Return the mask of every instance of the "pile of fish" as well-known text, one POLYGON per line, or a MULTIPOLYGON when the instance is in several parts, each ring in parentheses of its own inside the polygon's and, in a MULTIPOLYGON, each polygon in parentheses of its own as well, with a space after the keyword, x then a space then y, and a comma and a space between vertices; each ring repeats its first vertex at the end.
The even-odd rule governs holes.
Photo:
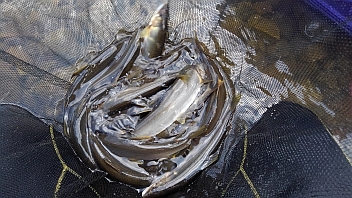
POLYGON ((69 90, 65 102, 64 127, 66 136, 76 153, 92 170, 99 169, 108 172, 110 176, 120 181, 134 186, 141 191, 144 197, 164 194, 177 188, 186 183, 197 173, 216 161, 219 151, 219 147, 228 127, 231 114, 233 91, 221 67, 217 62, 206 57, 202 52, 196 39, 187 39, 177 45, 164 46, 166 34, 166 17, 167 5, 161 5, 154 14, 149 25, 142 30, 134 33, 119 33, 114 41, 102 51, 92 54, 82 59, 72 86, 69 90))

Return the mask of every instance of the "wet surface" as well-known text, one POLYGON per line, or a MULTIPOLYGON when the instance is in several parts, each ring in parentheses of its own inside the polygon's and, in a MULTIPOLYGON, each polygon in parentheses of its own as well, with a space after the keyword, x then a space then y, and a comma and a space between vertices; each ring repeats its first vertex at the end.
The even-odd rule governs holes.
MULTIPOLYGON (((267 109, 280 101, 293 101, 313 111, 330 131, 342 150, 351 161, 352 157, 352 66, 352 38, 337 25, 302 1, 281 1, 277 0, 255 1, 216 1, 208 0, 201 3, 190 1, 184 2, 170 1, 170 13, 168 25, 169 37, 164 50, 169 51, 184 38, 196 38, 209 59, 217 61, 235 87, 234 131, 229 134, 236 137, 252 127, 262 116, 267 109)), ((100 50, 111 43, 119 30, 133 31, 147 24, 151 15, 159 3, 143 4, 139 2, 121 1, 117 2, 103 1, 95 2, 85 1, 73 3, 66 1, 55 3, 16 1, 5 1, 1 3, 0 26, 5 27, 0 29, 0 63, 3 68, 0 77, 3 88, 0 92, 0 102, 18 105, 28 110, 47 123, 54 124, 57 130, 62 131, 62 101, 72 81, 71 76, 75 69, 74 63, 90 52, 100 50)))
MULTIPOLYGON (((352 38, 336 25, 330 23, 329 19, 320 15, 313 9, 302 4, 297 3, 269 0, 251 3, 245 1, 234 3, 226 8, 224 17, 219 26, 240 37, 247 49, 244 60, 245 64, 241 64, 231 71, 236 75, 232 75, 239 91, 247 95, 249 100, 256 100, 252 104, 260 103, 267 99, 269 104, 279 100, 292 101, 311 109, 323 122, 338 141, 348 143, 341 146, 351 159, 351 140, 350 129, 352 122, 352 103, 349 89, 352 69, 350 65, 351 61, 352 38), (284 4, 291 4, 292 6, 286 8, 284 4)), ((231 55, 233 60, 236 55, 231 55)))
POLYGON ((155 196, 168 192, 192 179, 195 174, 212 164, 218 157, 218 148, 227 131, 226 129, 231 123, 233 107, 233 86, 217 62, 209 59, 205 56, 196 40, 190 39, 170 48, 165 56, 153 58, 145 57, 139 32, 131 34, 122 34, 118 36, 122 39, 115 41, 103 51, 97 54, 77 75, 65 99, 64 132, 80 159, 93 169, 106 171, 117 180, 139 187, 148 187, 142 191, 142 196, 155 196))

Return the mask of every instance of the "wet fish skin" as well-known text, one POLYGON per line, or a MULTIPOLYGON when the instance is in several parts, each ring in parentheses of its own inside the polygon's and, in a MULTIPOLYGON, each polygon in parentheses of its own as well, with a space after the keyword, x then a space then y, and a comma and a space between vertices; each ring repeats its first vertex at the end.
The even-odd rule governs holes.
POLYGON ((126 158, 118 156, 109 151, 95 134, 90 135, 92 148, 92 153, 94 157, 97 161, 97 164, 105 170, 111 175, 121 181, 127 183, 132 184, 138 186, 146 186, 150 184, 153 178, 142 168, 138 167, 138 165, 130 161, 126 158))
MULTIPOLYGON (((231 122, 232 112, 231 106, 233 93, 230 88, 231 86, 229 80, 224 78, 220 84, 217 90, 213 92, 209 99, 213 102, 211 109, 215 107, 216 111, 211 116, 209 123, 204 130, 208 130, 202 133, 207 135, 201 139, 199 144, 193 148, 194 150, 188 154, 188 156, 173 170, 165 174, 153 179, 151 185, 144 189, 142 193, 142 197, 159 197, 173 191, 186 183, 200 171, 206 168, 216 161, 219 154, 218 148, 222 138, 223 138, 226 130, 227 124, 231 122), (207 134, 210 130, 211 132, 207 134)), ((225 75, 224 70, 223 72, 218 64, 218 68, 217 71, 212 71, 213 74, 221 76, 225 75)))
MULTIPOLYGON (((141 174, 142 170, 136 171, 136 169, 128 165, 127 161, 122 161, 111 153, 104 146, 97 138, 91 135, 93 133, 89 127, 90 123, 88 116, 91 110, 90 106, 100 92, 113 86, 112 83, 116 81, 127 68, 131 60, 133 60, 137 47, 140 43, 139 39, 135 40, 134 38, 140 38, 141 35, 139 31, 131 35, 127 34, 122 36, 102 51, 97 53, 92 54, 84 60, 74 73, 76 77, 72 86, 69 90, 65 102, 65 109, 64 122, 65 134, 67 138, 71 143, 74 149, 81 159, 93 169, 97 168, 97 164, 105 169, 116 178, 127 183, 147 185, 151 181, 149 176, 141 174)), ((153 47, 152 44, 156 44, 163 43, 165 39, 166 30, 165 21, 165 13, 166 5, 162 5, 153 17, 149 26, 146 36, 145 45, 150 52, 151 56, 158 56, 162 52, 152 51, 153 47)))
MULTIPOLYGON (((217 160, 218 153, 210 154, 213 152, 223 135, 224 134, 219 132, 224 130, 224 126, 220 126, 217 133, 211 133, 209 137, 204 137, 203 141, 181 162, 175 169, 153 180, 152 184, 142 191, 142 197, 150 197, 159 196, 164 194, 182 185, 199 172, 207 167, 217 160)), ((224 90, 220 88, 216 95, 214 93, 213 97, 217 98, 220 91, 224 90)), ((221 108, 223 102, 217 101, 217 106, 221 108)), ((212 122, 217 121, 215 118, 212 122)))
POLYGON ((133 133, 136 138, 140 138, 154 136, 158 134, 164 130, 185 113, 190 106, 192 105, 201 89, 202 84, 202 78, 197 70, 197 66, 192 66, 187 68, 184 75, 179 79, 175 83, 172 87, 166 94, 157 109, 151 112, 141 123, 137 125, 135 130, 133 133))
POLYGON ((160 87, 167 82, 176 78, 176 75, 170 75, 166 76, 163 76, 152 82, 148 83, 145 84, 139 87, 135 87, 124 90, 111 96, 103 103, 102 107, 104 111, 106 111, 112 108, 116 108, 119 104, 123 105, 122 104, 130 101, 138 96, 142 95, 143 93, 148 92, 159 87, 160 87))
POLYGON ((89 135, 91 132, 89 128, 87 128, 88 122, 88 115, 90 112, 90 108, 87 108, 92 99, 92 95, 88 93, 98 89, 98 87, 103 87, 110 83, 110 78, 102 78, 107 76, 107 74, 112 73, 114 77, 120 75, 126 64, 112 65, 116 59, 116 57, 125 57, 120 62, 126 62, 130 61, 131 56, 123 56, 127 53, 133 54, 137 51, 136 43, 134 41, 137 34, 133 34, 124 36, 119 40, 115 41, 112 43, 118 50, 111 54, 111 56, 104 59, 103 60, 100 53, 88 63, 85 69, 77 76, 69 89, 64 103, 65 107, 64 120, 64 134, 71 144, 77 154, 89 167, 93 169, 97 167, 97 165, 92 155, 92 152, 90 148, 89 135))
POLYGON ((187 139, 181 140, 172 144, 161 144, 163 145, 155 144, 150 145, 141 143, 141 141, 125 139, 119 137, 113 134, 106 134, 98 134, 97 137, 106 147, 109 150, 113 153, 119 156, 124 157, 131 159, 154 160, 163 158, 167 158, 185 148, 189 146, 191 142, 187 139))
MULTIPOLYGON (((167 55, 161 56, 166 36, 166 19, 167 5, 163 4, 156 11, 147 27, 131 36, 127 35, 121 39, 126 41, 122 44, 108 47, 91 59, 86 59, 89 67, 80 69, 72 88, 69 92, 67 101, 68 109, 65 120, 66 134, 75 147, 76 152, 82 160, 89 164, 92 169, 102 169, 118 180, 138 187, 148 187, 143 191, 142 196, 158 196, 169 192, 189 182, 192 177, 211 164, 217 159, 219 142, 224 135, 229 113, 229 102, 227 81, 221 78, 224 76, 219 65, 211 65, 196 43, 191 39, 191 50, 186 52, 194 55, 187 63, 196 63, 201 65, 191 66, 183 70, 183 74, 175 76, 175 72, 179 73, 179 67, 164 68, 184 57, 179 55, 172 59, 167 55), (146 121, 144 126, 140 127, 140 134, 135 137, 125 136, 121 139, 116 131, 97 131, 92 127, 96 119, 116 116, 120 110, 128 110, 129 106, 140 106, 130 101, 137 97, 147 97, 156 92, 160 94, 160 90, 165 91, 158 98, 154 109, 143 119, 170 126, 161 109, 172 110, 182 108, 181 112, 185 113, 197 113, 197 117, 180 124, 173 121, 187 118, 179 112, 172 119, 172 126, 164 130, 165 134, 159 134, 155 139, 151 138, 147 141, 146 136, 152 136, 163 131, 163 126, 153 132, 148 131, 145 126, 151 126, 146 121), (175 162, 178 166, 158 176, 146 169, 151 165, 143 165, 140 161, 156 160, 168 157, 171 162, 175 162), (147 68, 142 63, 141 71, 134 69, 136 56, 149 63, 154 61, 162 66, 155 67, 151 64, 150 68, 156 70, 161 68, 170 73, 151 74, 140 72, 147 68), (117 86, 122 78, 133 79, 137 77, 139 87, 128 84, 126 89, 117 86), (176 107, 168 106, 163 100, 176 103, 176 107), (140 75, 147 78, 147 82, 139 79, 140 75), (118 94, 109 95, 109 91, 114 91, 118 94), (182 89, 175 89, 177 82, 182 89), (183 151, 190 148, 190 154, 183 151), (176 130, 173 126, 181 126, 176 130), (93 113, 99 115, 94 118, 93 113), (165 87, 164 82, 169 82, 165 87), (193 95, 191 100, 189 94, 193 95), (189 101, 184 101, 185 97, 189 101), (101 110, 101 114, 96 113, 101 110)), ((187 49, 183 46, 173 50, 172 56, 177 51, 187 49)), ((182 68, 185 62, 181 62, 182 68)), ((232 96, 231 89, 229 95, 232 96)), ((115 42, 123 42, 119 40, 115 42)))
POLYGON ((160 56, 163 50, 164 44, 166 37, 166 28, 167 8, 167 4, 161 4, 155 12, 152 17, 148 26, 143 29, 140 36, 143 40, 141 44, 141 52, 144 57, 153 58, 160 56))

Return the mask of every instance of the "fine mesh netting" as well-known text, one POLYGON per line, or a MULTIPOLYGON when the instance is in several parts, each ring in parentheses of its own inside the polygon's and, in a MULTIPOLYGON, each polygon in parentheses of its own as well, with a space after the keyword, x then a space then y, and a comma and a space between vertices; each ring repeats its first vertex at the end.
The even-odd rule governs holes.
MULTIPOLYGON (((175 197, 350 197, 352 193, 352 65, 352 38, 348 30, 351 18, 351 1, 339 1, 339 8, 348 13, 343 17, 334 18, 324 13, 324 9, 311 2, 290 0, 198 1, 169 1, 167 46, 177 46, 184 38, 196 38, 208 59, 217 61, 234 87, 236 108, 232 111, 231 123, 220 146, 219 160, 169 196, 175 197)), ((92 172, 85 164, 81 162, 63 136, 63 100, 72 84, 71 74, 76 70, 75 63, 89 53, 101 50, 112 42, 118 32, 134 32, 148 24, 153 12, 163 1, 82 1, 21 1, 0 1, 0 104, 0 138, 1 194, 5 197, 69 197, 136 197, 141 196, 134 188, 114 180, 103 171, 92 172)))

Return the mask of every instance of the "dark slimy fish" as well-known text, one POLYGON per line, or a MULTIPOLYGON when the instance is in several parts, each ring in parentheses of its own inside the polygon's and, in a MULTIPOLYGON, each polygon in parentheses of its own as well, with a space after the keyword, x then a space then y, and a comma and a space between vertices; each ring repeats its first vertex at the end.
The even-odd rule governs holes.
POLYGON ((81 65, 76 73, 76 77, 66 97, 64 119, 65 135, 70 142, 77 155, 92 169, 102 169, 118 180, 131 185, 142 191, 142 197, 157 196, 162 195, 174 190, 186 183, 200 171, 206 168, 216 160, 218 155, 218 148, 231 118, 232 90, 229 82, 220 65, 215 61, 205 56, 194 39, 188 39, 173 47, 169 50, 167 55, 162 55, 166 32, 165 25, 167 5, 161 5, 155 13, 149 25, 141 31, 130 34, 120 34, 116 40, 103 50, 90 57, 86 63, 81 65), (193 63, 188 65, 184 62, 193 63))

